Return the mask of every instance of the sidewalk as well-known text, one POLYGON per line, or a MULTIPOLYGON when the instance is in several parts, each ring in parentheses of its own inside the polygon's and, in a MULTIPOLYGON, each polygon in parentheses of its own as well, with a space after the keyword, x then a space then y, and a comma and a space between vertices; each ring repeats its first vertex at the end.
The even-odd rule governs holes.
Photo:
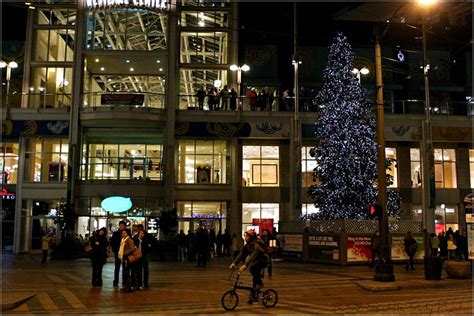
MULTIPOLYGON (((415 265, 415 271, 405 271, 403 264, 394 264, 395 282, 373 282, 374 270, 366 266, 341 266, 281 261, 274 261, 274 278, 264 277, 265 284, 276 286, 282 297, 282 303, 290 304, 293 309, 300 308, 303 312, 307 302, 304 298, 309 293, 323 295, 318 300, 324 304, 337 304, 339 299, 335 297, 333 302, 326 301, 325 295, 331 290, 338 295, 359 289, 360 300, 347 298, 352 303, 371 304, 378 294, 372 291, 389 291, 390 296, 399 296, 402 301, 408 292, 415 292, 430 296, 429 292, 447 288, 471 292, 473 279, 450 279, 443 273, 441 280, 424 280, 423 264, 415 265), (301 302, 288 301, 289 295, 302 300, 301 302)), ((85 258, 68 261, 53 260, 47 267, 40 267, 40 255, 19 255, 3 254, 2 289, 2 311, 11 310, 19 311, 26 306, 25 301, 30 305, 30 312, 39 299, 44 309, 48 310, 50 306, 60 308, 64 301, 58 300, 65 293, 66 299, 71 299, 70 306, 78 308, 82 306, 87 306, 92 298, 81 297, 85 293, 97 290, 90 288, 90 262, 85 258), (72 291, 82 302, 76 300, 66 291, 72 291), (59 296, 52 295, 59 287, 61 292, 59 296), (54 303, 48 299, 44 292, 48 292, 54 303)), ((161 295, 168 295, 161 304, 188 304, 189 311, 196 306, 196 302, 205 302, 198 294, 186 292, 198 283, 208 293, 210 288, 219 296, 229 285, 227 278, 231 258, 213 258, 205 269, 195 267, 195 262, 187 263, 173 261, 159 262, 152 262, 150 266, 153 290, 143 292, 151 304, 161 295), (188 295, 184 298, 176 295, 183 291, 188 295)), ((110 286, 113 275, 113 260, 109 260, 104 271, 104 281, 107 285, 99 291, 109 299, 125 299, 110 286)), ((204 294, 209 301, 217 301, 211 294, 204 294)), ((134 296, 125 296, 126 300, 134 296)))

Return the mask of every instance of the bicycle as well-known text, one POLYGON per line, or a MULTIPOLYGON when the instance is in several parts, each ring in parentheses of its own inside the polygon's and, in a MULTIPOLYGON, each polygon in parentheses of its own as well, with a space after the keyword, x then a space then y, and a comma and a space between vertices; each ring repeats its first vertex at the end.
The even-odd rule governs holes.
MULTIPOLYGON (((230 311, 235 309, 239 302, 239 298, 237 290, 245 290, 249 291, 249 299, 252 299, 252 287, 244 286, 242 282, 239 282, 241 272, 237 272, 237 277, 232 288, 224 293, 221 299, 222 306, 226 311, 230 311)), ((273 289, 260 289, 257 293, 257 302, 261 302, 266 308, 270 308, 275 306, 278 301, 278 296, 277 292, 273 289)), ((229 277, 229 281, 232 277, 234 271, 232 271, 229 277)))

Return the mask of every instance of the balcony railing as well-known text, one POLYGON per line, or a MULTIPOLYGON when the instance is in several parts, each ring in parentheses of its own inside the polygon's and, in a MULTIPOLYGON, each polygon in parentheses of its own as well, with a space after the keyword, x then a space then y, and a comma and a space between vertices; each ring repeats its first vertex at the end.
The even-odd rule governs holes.
POLYGON ((22 108, 22 101, 27 105, 26 108, 41 108, 45 109, 50 108, 69 108, 72 103, 72 94, 66 93, 55 93, 33 92, 26 93, 12 93, 7 96, 2 94, 2 107, 17 108, 22 108))
POLYGON ((92 92, 83 94, 82 101, 82 107, 109 107, 113 106, 124 107, 147 108, 165 109, 165 95, 160 93, 156 93, 144 92, 140 93, 132 92, 92 92))

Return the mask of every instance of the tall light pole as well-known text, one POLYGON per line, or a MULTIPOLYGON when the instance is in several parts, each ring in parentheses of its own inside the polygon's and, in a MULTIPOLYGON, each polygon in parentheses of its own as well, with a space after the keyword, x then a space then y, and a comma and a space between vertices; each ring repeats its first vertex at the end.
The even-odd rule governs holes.
POLYGON ((376 78, 376 83, 377 123, 377 170, 378 176, 377 180, 378 184, 378 202, 382 207, 382 216, 380 222, 380 236, 379 259, 375 268, 374 281, 389 282, 395 281, 395 277, 393 271, 393 266, 391 262, 391 256, 389 244, 389 232, 387 208, 387 196, 386 177, 385 156, 384 115, 383 87, 382 78, 382 65, 381 50, 379 42, 380 38, 378 30, 375 35, 376 39, 375 50, 376 78))
POLYGON ((294 197, 294 204, 296 214, 301 214, 302 203, 301 202, 301 165, 301 150, 302 146, 301 141, 301 130, 299 114, 299 66, 302 62, 300 57, 297 52, 297 4, 295 0, 293 4, 293 24, 294 30, 293 38, 294 42, 292 63, 294 67, 294 113, 293 134, 295 153, 294 157, 296 166, 295 172, 294 197))
POLYGON ((426 10, 437 1, 431 0, 421 0, 419 2, 422 7, 422 34, 423 56, 423 70, 424 78, 425 100, 425 118, 422 124, 422 138, 421 149, 422 171, 422 195, 423 217, 423 224, 425 243, 425 257, 430 257, 431 251, 429 241, 429 234, 435 231, 434 223, 435 195, 434 157, 431 130, 431 116, 429 85, 429 71, 430 67, 427 55, 427 43, 426 20, 426 10))
POLYGON ((250 66, 246 64, 242 65, 243 66, 238 66, 234 64, 230 66, 230 70, 234 72, 237 71, 237 92, 239 100, 239 104, 238 105, 240 111, 242 109, 240 101, 241 99, 241 86, 242 80, 241 75, 242 77, 242 71, 246 72, 250 70, 250 66))
POLYGON ((8 63, 7 64, 4 60, 0 61, 0 68, 6 68, 6 80, 7 84, 6 91, 6 104, 8 107, 9 103, 10 86, 11 74, 11 69, 17 68, 19 66, 18 65, 15 61, 11 61, 8 63))

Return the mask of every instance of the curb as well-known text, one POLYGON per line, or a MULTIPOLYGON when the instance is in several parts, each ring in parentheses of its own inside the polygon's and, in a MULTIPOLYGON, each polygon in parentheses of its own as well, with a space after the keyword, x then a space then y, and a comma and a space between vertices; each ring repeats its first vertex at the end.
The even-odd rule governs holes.
POLYGON ((373 292, 398 291, 401 288, 397 282, 385 282, 387 283, 369 280, 365 280, 363 281, 356 281, 355 283, 360 287, 365 290, 367 290, 373 292))

